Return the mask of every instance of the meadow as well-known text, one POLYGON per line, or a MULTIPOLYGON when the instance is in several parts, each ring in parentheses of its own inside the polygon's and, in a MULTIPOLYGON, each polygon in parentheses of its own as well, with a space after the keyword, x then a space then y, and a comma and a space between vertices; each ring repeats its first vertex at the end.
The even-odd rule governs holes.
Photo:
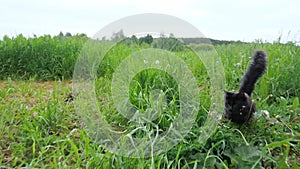
MULTIPOLYGON (((300 66, 300 47, 292 43, 283 44, 279 42, 269 43, 260 42, 219 44, 213 46, 223 64, 226 82, 224 88, 230 91, 236 91, 243 75, 247 68, 254 50, 265 50, 268 54, 269 61, 268 70, 259 81, 252 96, 257 105, 258 110, 252 124, 236 125, 223 118, 219 122, 216 129, 206 141, 201 143, 202 126, 209 113, 211 88, 210 78, 204 65, 191 49, 197 49, 209 52, 213 50, 211 45, 205 44, 190 44, 184 47, 177 41, 170 38, 152 40, 131 38, 117 44, 107 52, 97 71, 95 79, 95 93, 97 100, 97 106, 111 126, 118 131, 130 133, 135 137, 142 137, 146 134, 141 130, 136 130, 140 124, 130 121, 121 115, 111 99, 111 81, 118 66, 127 56, 136 51, 152 48, 158 48, 172 52, 186 63, 196 78, 200 93, 201 106, 190 131, 179 143, 167 151, 152 157, 144 158, 131 158, 118 155, 108 151, 105 144, 100 144, 93 139, 87 129, 83 119, 75 110, 76 93, 72 91, 72 80, 74 67, 77 59, 88 38, 84 35, 66 36, 62 35, 52 37, 48 35, 30 38, 20 35, 14 38, 5 37, 0 42, 0 168, 151 168, 284 168, 300 168, 300 106, 299 102, 300 90, 300 66)), ((131 103, 138 109, 146 111, 152 104, 149 94, 152 90, 160 89, 167 99, 163 102, 166 107, 152 123, 145 124, 145 128, 150 131, 157 127, 164 131, 170 127, 173 119, 178 116, 179 107, 178 82, 168 74, 160 70, 152 69, 137 74, 130 83, 129 98, 131 103)))

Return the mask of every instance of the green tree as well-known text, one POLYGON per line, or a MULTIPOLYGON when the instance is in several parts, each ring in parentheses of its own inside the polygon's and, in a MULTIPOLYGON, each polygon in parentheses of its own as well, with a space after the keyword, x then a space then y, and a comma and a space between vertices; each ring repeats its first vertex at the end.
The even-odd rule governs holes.
POLYGON ((150 44, 153 42, 153 37, 151 35, 147 34, 147 36, 143 37, 142 36, 139 40, 139 44, 145 43, 150 44))
POLYGON ((116 32, 113 33, 111 38, 113 42, 114 41, 118 41, 124 39, 125 37, 123 30, 121 29, 120 31, 115 33, 116 32))

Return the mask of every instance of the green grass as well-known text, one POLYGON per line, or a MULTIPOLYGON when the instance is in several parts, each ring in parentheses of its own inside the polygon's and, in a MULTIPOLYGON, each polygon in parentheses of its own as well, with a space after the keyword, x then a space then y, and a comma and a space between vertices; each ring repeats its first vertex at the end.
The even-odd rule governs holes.
MULTIPOLYGON (((130 158, 119 156, 107 151, 105 145, 97 144, 85 129, 86 125, 75 111, 73 102, 65 102, 68 94, 72 92, 71 80, 55 81, 42 81, 44 76, 33 74, 25 81, 6 78, 0 84, 0 168, 20 168, 24 167, 33 168, 300 168, 300 131, 299 80, 300 48, 292 44, 278 44, 252 43, 250 44, 238 44, 215 46, 224 66, 226 81, 226 90, 237 90, 243 74, 246 70, 253 50, 260 49, 266 50, 269 56, 269 67, 265 75, 258 82, 253 97, 259 109, 252 124, 239 126, 224 119, 220 121, 217 129, 204 144, 200 144, 201 126, 207 116, 207 111, 209 107, 210 89, 209 78, 202 63, 194 58, 194 54, 190 51, 177 51, 176 55, 184 60, 189 66, 196 77, 198 84, 201 89, 200 96, 202 103, 196 121, 192 129, 184 139, 168 151, 151 158, 130 158), (270 113, 270 117, 265 117, 260 110, 266 110, 270 113)), ((170 126, 170 120, 177 116, 178 108, 178 97, 176 83, 168 74, 154 70, 148 70, 136 75, 131 83, 130 97, 135 106, 141 109, 145 109, 152 104, 149 98, 149 91, 160 88, 166 96, 168 107, 155 122, 161 128, 170 126)), ((105 115, 107 121, 116 129, 122 131, 131 131, 136 128, 138 124, 130 122, 118 113, 111 99, 111 93, 110 89, 112 74, 122 59, 135 50, 151 47, 147 45, 127 48, 121 44, 114 47, 105 57, 104 63, 98 71, 99 76, 96 81, 96 92, 99 108, 105 115)), ((60 79, 50 73, 45 73, 52 79, 60 79)), ((144 132, 136 132, 135 137, 143 136, 144 132)), ((12 74, 13 79, 18 79, 17 74, 12 74)), ((147 128, 155 127, 155 125, 148 125, 147 128)), ((20 55, 12 52, 12 56, 20 55)))
POLYGON ((0 79, 4 80, 9 77, 15 79, 20 79, 27 80, 34 77, 35 79, 44 80, 51 80, 68 79, 72 78, 73 71, 76 60, 83 45, 88 39, 86 36, 79 35, 73 36, 58 36, 52 37, 49 35, 45 35, 40 37, 26 38, 22 35, 12 38, 5 36, 0 42, 0 63, 1 67, 0 72, 0 79))

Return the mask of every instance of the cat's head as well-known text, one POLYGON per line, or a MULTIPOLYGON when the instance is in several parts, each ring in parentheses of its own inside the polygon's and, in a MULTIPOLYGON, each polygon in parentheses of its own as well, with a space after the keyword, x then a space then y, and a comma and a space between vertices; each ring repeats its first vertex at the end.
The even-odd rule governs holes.
POLYGON ((254 112, 256 111, 256 107, 254 103, 252 100, 246 93, 242 92, 234 93, 236 92, 229 92, 225 91, 225 117, 236 123, 243 123, 252 121, 254 112))

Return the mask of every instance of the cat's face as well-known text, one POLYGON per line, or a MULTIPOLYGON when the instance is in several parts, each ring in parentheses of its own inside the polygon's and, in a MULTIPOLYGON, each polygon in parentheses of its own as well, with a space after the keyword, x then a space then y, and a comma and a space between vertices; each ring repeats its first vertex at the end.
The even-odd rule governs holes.
POLYGON ((234 122, 239 123, 243 123, 251 121, 253 117, 253 115, 256 110, 255 104, 253 103, 251 99, 246 93, 242 92, 237 93, 233 92, 229 92, 225 91, 225 117, 229 119, 234 122))

